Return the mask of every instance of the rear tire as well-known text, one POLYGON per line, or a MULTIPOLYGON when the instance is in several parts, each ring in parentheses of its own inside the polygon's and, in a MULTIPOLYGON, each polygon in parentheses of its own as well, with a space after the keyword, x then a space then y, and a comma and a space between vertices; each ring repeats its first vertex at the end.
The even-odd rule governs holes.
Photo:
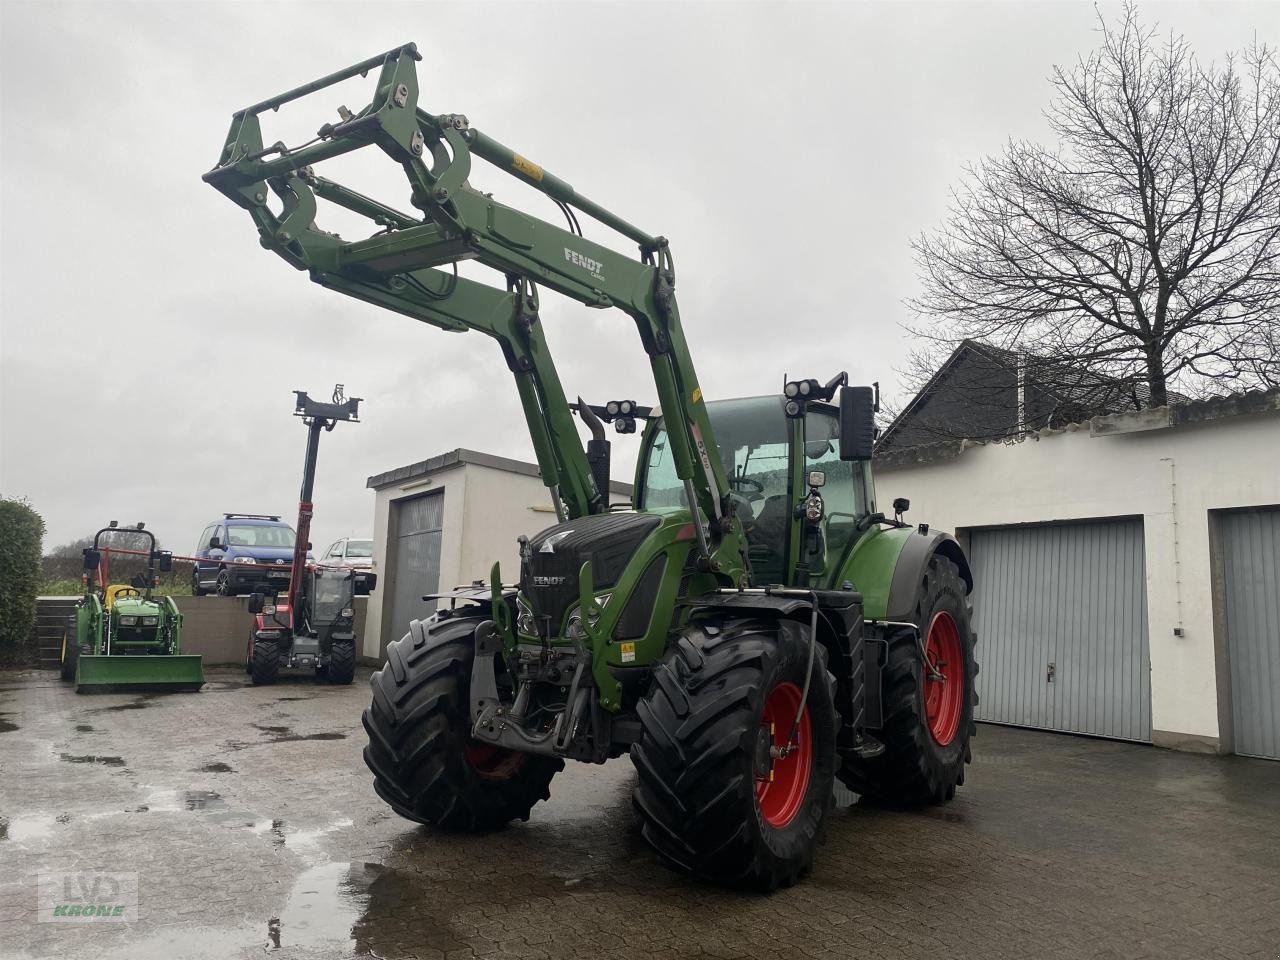
POLYGON ((253 685, 268 685, 273 684, 278 680, 280 658, 278 642, 270 640, 256 640, 253 644, 250 660, 250 675, 253 685))
POLYGON ((767 750, 787 742, 805 683, 809 652, 807 629, 791 621, 752 621, 691 627, 655 668, 653 683, 637 709, 643 732, 630 753, 639 775, 634 800, 644 838, 662 858, 680 870, 716 881, 767 890, 792 884, 810 868, 832 801, 838 719, 833 700, 834 678, 827 672, 825 650, 815 648, 804 718, 794 754, 771 760, 767 750))
POLYGON ((353 683, 355 668, 355 655, 354 642, 348 641, 334 641, 331 646, 330 660, 328 666, 327 680, 330 684, 345 685, 353 683))
POLYGON ((977 702, 974 681, 978 668, 973 656, 974 638, 971 626, 971 601, 956 564, 938 553, 931 558, 919 588, 912 618, 921 628, 920 642, 911 630, 899 630, 888 637, 886 663, 882 671, 884 724, 879 734, 886 751, 871 759, 846 758, 839 777, 851 790, 884 804, 909 806, 944 802, 953 798, 957 787, 964 782, 964 766, 971 761, 970 738, 977 732, 972 713, 977 702), (948 630, 948 620, 956 635, 946 644, 959 655, 960 663, 942 661, 937 654, 941 635, 948 630), (923 641, 945 681, 927 682, 919 649, 923 641), (963 681, 963 689, 946 691, 946 684, 963 681))
POLYGON ((374 776, 375 791, 395 812, 408 819, 454 831, 479 832, 497 829, 514 820, 528 820, 533 805, 549 798, 549 782, 564 767, 561 760, 481 745, 471 740, 469 687, 474 651, 474 631, 480 620, 462 619, 411 622, 409 634, 388 646, 386 665, 371 677, 373 700, 361 719, 370 739, 362 755, 374 776))
POLYGON ((207 595, 208 591, 203 588, 200 583, 199 578, 198 568, 193 566, 192 575, 192 596, 201 597, 207 595))
POLYGON ((71 682, 75 679, 78 664, 79 648, 76 618, 70 617, 65 627, 60 665, 60 680, 71 682))

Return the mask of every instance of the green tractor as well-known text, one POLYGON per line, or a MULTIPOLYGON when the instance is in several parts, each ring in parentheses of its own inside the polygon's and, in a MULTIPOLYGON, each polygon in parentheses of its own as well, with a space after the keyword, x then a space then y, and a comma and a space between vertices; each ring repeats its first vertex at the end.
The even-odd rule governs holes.
POLYGON ((628 753, 638 773, 633 801, 645 838, 665 861, 693 875, 766 890, 792 883, 810 868, 831 807, 835 780, 884 803, 910 805, 948 801, 965 778, 975 703, 970 564, 953 536, 902 521, 906 500, 887 516, 877 508, 871 464, 877 391, 833 379, 785 379, 781 395, 709 403, 704 399, 679 319, 671 246, 578 194, 568 183, 477 130, 460 114, 432 114, 418 106, 417 50, 411 43, 235 113, 219 162, 204 178, 252 216, 263 244, 322 286, 449 331, 479 331, 496 340, 512 373, 558 523, 522 541, 519 583, 505 585, 495 564, 489 582, 437 596, 442 609, 390 645, 364 718, 375 791, 407 819, 450 830, 485 831, 529 816, 567 760, 599 763, 628 753), (634 320, 660 406, 646 409, 632 400, 570 404, 550 355, 539 314, 539 286, 598 309, 615 308, 634 320), (315 141, 302 146, 264 145, 259 116, 335 83, 375 72, 372 102, 320 127, 315 141), (314 165, 372 144, 407 174, 411 214, 319 176, 314 165), (550 197, 566 219, 564 228, 506 206, 471 184, 482 159, 550 197), (607 421, 621 434, 644 426, 634 505, 609 505, 607 421), (316 225, 320 199, 370 219, 370 236, 348 241, 316 225), (639 247, 634 257, 582 236, 580 213, 639 247), (461 259, 494 269, 506 282, 491 286, 457 274, 461 259))
POLYGON ((158 573, 172 570, 172 553, 157 550, 155 537, 140 524, 133 528, 121 528, 114 522, 97 532, 92 546, 84 550, 84 593, 73 616, 69 617, 62 645, 60 675, 63 681, 74 682, 77 694, 96 688, 123 688, 166 691, 199 690, 204 682, 201 655, 181 655, 180 642, 182 616, 171 596, 154 597, 152 593, 158 573), (103 537, 122 532, 147 538, 146 569, 127 584, 106 585, 103 537))

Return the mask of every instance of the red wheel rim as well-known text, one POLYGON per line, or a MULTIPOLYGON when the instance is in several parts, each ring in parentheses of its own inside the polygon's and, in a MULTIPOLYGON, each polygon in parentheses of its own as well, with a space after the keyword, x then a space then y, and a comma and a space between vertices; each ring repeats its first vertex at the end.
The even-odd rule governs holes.
POLYGON ((467 741, 464 748, 464 756, 468 764, 484 779, 497 780, 507 780, 522 767, 526 756, 518 752, 486 744, 467 741))
MULTIPOLYGON (((772 759, 771 765, 756 769, 756 799, 762 818, 773 828, 784 827, 795 819, 803 804, 812 770, 813 746, 809 710, 806 703, 795 738, 795 749, 785 756, 772 759)), ((761 720, 761 729, 772 747, 783 748, 787 746, 801 701, 802 691, 793 683, 783 682, 773 688, 766 699, 761 720)))
POLYGON ((952 742, 959 728, 964 702, 966 668, 958 627, 952 615, 941 610, 933 618, 929 626, 925 647, 924 688, 925 711, 930 733, 937 744, 944 746, 952 742))

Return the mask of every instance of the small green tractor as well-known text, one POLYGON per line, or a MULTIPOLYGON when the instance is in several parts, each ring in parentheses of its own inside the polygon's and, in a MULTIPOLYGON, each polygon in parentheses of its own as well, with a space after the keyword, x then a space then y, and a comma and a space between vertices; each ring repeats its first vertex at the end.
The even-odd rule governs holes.
MULTIPOLYGON (((903 806, 948 801, 965 778, 975 703, 970 564, 953 536, 903 522, 904 499, 888 517, 877 508, 871 463, 877 392, 846 380, 784 379, 781 395, 706 402, 679 319, 671 246, 579 194, 568 183, 471 126, 464 115, 431 113, 418 106, 417 49, 411 43, 237 112, 216 166, 204 178, 252 216, 261 244, 326 288, 450 331, 478 331, 497 341, 515 381, 541 474, 560 522, 522 541, 519 582, 505 585, 495 564, 489 582, 437 596, 442 608, 390 645, 364 718, 375 791, 407 819, 451 830, 485 831, 528 817, 568 759, 596 763, 628 754, 638 772, 633 801, 645 839, 668 863, 697 876, 766 890, 793 883, 810 867, 840 780, 858 793, 903 806), (632 318, 660 406, 646 409, 632 400, 570 404, 547 346, 539 311, 539 287, 632 318), (370 104, 323 124, 308 145, 264 144, 259 116, 341 81, 372 73, 378 78, 370 104), (317 164, 367 146, 379 148, 404 171, 412 214, 318 175, 317 164), (543 193, 561 209, 563 227, 507 206, 473 184, 481 159, 543 193), (609 449, 604 423, 625 434, 645 424, 632 504, 608 503, 609 449), (321 199, 369 219, 371 235, 349 241, 316 225, 321 199), (502 280, 493 286, 458 275, 459 260, 492 268, 502 280), (584 237, 578 213, 613 231, 609 245, 584 237), (638 256, 617 252, 618 236, 637 244, 638 256)), ((732 319, 721 319, 722 338, 733 338, 732 319)))
POLYGON ((96 688, 122 688, 156 690, 199 690, 204 682, 201 655, 181 655, 180 640, 182 616, 171 596, 152 596, 158 573, 172 570, 172 553, 157 550, 155 536, 140 523, 134 528, 121 528, 114 522, 97 532, 92 546, 84 550, 84 593, 66 627, 61 654, 60 677, 65 681, 74 682, 77 694, 96 688), (103 538, 122 532, 147 539, 145 571, 136 575, 130 584, 106 584, 103 538))

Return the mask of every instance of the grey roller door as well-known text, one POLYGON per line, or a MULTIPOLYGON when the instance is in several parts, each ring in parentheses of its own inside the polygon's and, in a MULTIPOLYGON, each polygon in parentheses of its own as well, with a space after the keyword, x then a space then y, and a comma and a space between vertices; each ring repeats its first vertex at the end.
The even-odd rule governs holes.
POLYGON ((411 620, 424 618, 434 611, 435 604, 421 600, 423 595, 436 592, 439 586, 441 537, 443 513, 443 492, 435 492, 420 497, 392 502, 389 592, 392 598, 392 618, 384 624, 382 643, 384 650, 387 643, 404 635, 411 620))
POLYGON ((1231 697, 1235 750, 1239 754, 1280 760, 1280 508, 1224 514, 1221 519, 1226 601, 1226 619, 1231 675, 1231 697))
POLYGON ((980 667, 978 720, 1138 741, 1151 740, 1149 646, 1146 611, 1143 527, 1140 518, 971 531, 970 554, 975 580, 974 603, 980 667))

